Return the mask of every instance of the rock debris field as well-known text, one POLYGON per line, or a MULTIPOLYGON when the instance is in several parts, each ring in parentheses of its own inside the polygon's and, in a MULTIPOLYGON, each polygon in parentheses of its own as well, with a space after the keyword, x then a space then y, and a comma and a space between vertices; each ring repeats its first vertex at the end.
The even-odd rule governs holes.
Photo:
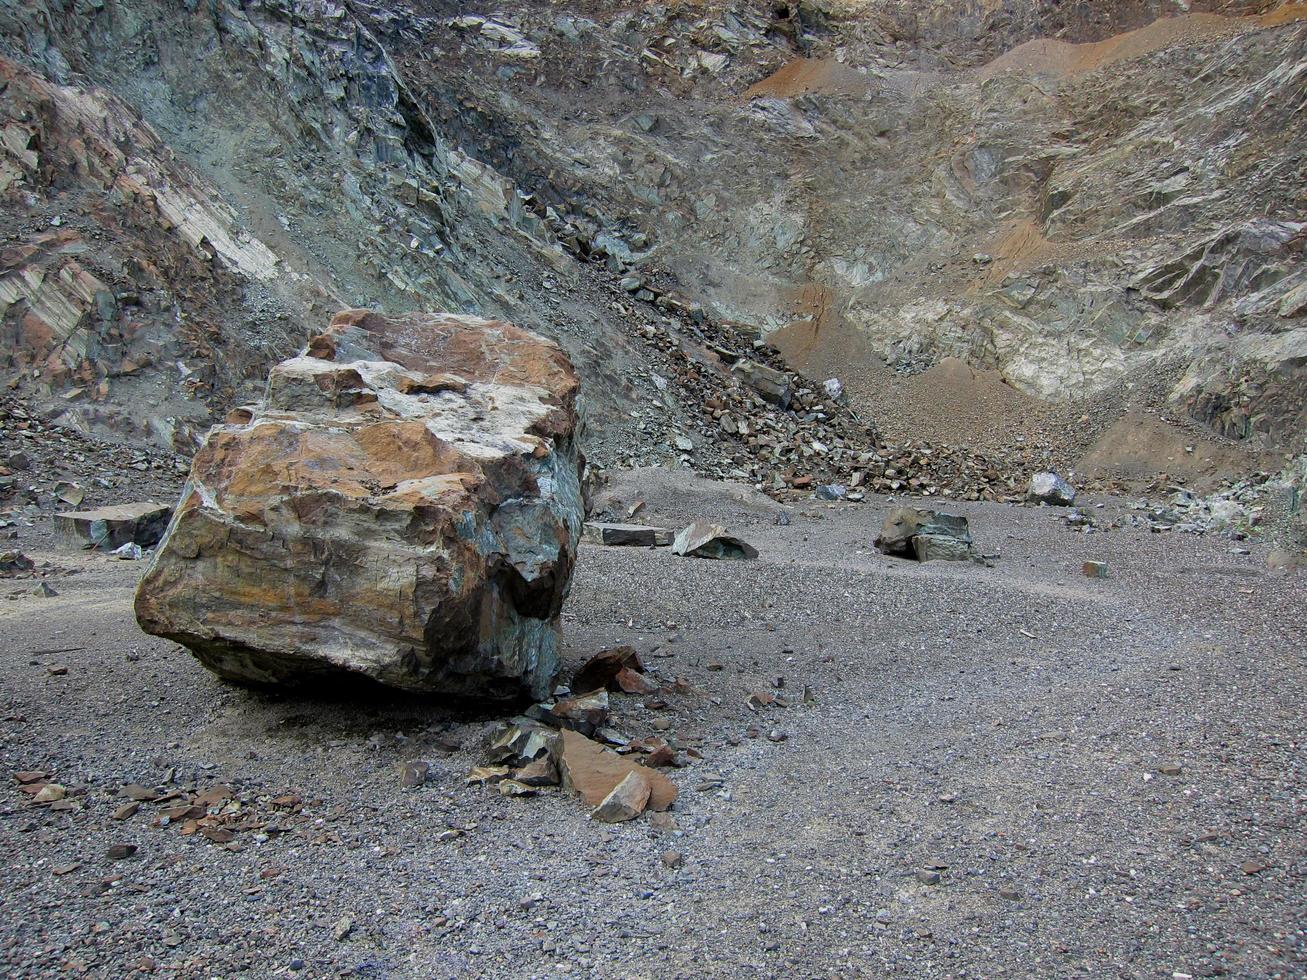
MULTIPOLYGON (((681 791, 672 810, 613 826, 592 821, 578 798, 553 788, 523 800, 464 782, 509 710, 363 690, 348 700, 255 691, 222 683, 179 646, 141 633, 132 616, 132 589, 145 564, 80 550, 54 536, 44 516, 12 532, 47 588, 33 593, 31 577, 0 579, 0 747, 7 778, 0 801, 0 969, 6 976, 723 977, 1300 977, 1307 973, 1303 720, 1307 698, 1303 575, 1268 570, 1264 546, 1128 526, 1092 536, 1068 530, 1053 509, 990 503, 956 504, 990 563, 911 562, 881 555, 871 545, 886 515, 906 498, 789 508, 712 488, 648 499, 642 522, 675 528, 697 518, 723 523, 760 551, 753 561, 706 561, 655 549, 582 544, 564 620, 564 680, 599 649, 627 643, 637 650, 656 693, 611 696, 613 726, 633 737, 659 734, 685 765, 664 769, 681 791), (1105 579, 1081 572, 1091 560, 1108 564, 1105 579)), ((1126 510, 1110 498, 1096 512, 1105 523, 1126 510)))

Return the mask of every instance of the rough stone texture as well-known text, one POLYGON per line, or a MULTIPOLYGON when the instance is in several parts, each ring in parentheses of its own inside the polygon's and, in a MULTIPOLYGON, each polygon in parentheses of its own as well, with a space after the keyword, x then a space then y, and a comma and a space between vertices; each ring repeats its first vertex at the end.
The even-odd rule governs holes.
POLYGON ((732 366, 732 373, 736 375, 768 401, 783 408, 788 407, 791 399, 791 387, 786 373, 751 361, 742 360, 732 366))
POLYGON ((618 675, 624 671, 643 673, 644 668, 635 649, 629 646, 619 646, 599 653, 590 658, 574 675, 572 681, 572 690, 582 693, 615 687, 618 675))
POLYGON ((583 535, 585 540, 608 546, 666 546, 672 542, 672 532, 666 529, 640 525, 603 523, 590 522, 585 525, 583 535))
POLYGON ((631 820, 643 813, 649 801, 651 789, 646 773, 634 768, 618 783, 591 814, 593 819, 603 822, 613 823, 631 820))
POLYGON ((887 516, 875 541, 875 547, 884 554, 923 561, 938 559, 953 560, 964 560, 972 557, 972 539, 966 517, 910 507, 898 507, 887 516))
POLYGON ((153 547, 163 536, 172 514, 172 507, 152 502, 142 502, 103 507, 85 511, 57 513, 54 517, 54 529, 64 536, 107 551, 132 542, 143 547, 153 547))
POLYGON ((293 683, 355 675, 417 691, 497 697, 547 694, 558 665, 558 611, 567 592, 582 521, 577 449, 574 443, 576 376, 557 345, 506 323, 440 314, 393 316, 352 309, 336 316, 327 331, 311 340, 305 353, 273 368, 265 404, 250 418, 214 427, 197 455, 172 524, 137 593, 136 612, 143 629, 184 643, 210 668, 230 679, 261 683, 293 683))
POLYGON ((1052 472, 1042 472, 1032 475, 1026 495, 1027 502, 1042 503, 1058 506, 1070 506, 1075 502, 1076 490, 1068 482, 1057 474, 1052 472))
POLYGON ((678 532, 673 540, 672 549, 676 555, 716 559, 739 560, 757 558, 757 550, 739 538, 729 534, 724 526, 705 522, 695 522, 678 532))
POLYGON ((968 561, 974 557, 973 551, 969 537, 963 538, 942 534, 918 534, 912 541, 913 553, 918 561, 923 562, 935 560, 968 561))
POLYGON ((560 769, 564 786, 578 793, 592 807, 599 807, 613 790, 633 772, 638 772, 647 779, 650 789, 648 808, 657 811, 667 810, 675 801, 679 792, 675 784, 660 773, 651 771, 628 758, 604 749, 600 744, 574 731, 564 730, 560 769))

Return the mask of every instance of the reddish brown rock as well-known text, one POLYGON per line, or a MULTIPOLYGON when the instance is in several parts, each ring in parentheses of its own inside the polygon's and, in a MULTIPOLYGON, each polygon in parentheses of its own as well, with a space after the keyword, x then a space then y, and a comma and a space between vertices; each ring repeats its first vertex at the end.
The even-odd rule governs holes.
POLYGON ((576 732, 562 731, 564 743, 560 766, 564 786, 576 792, 592 807, 599 807, 609 795, 630 773, 639 771, 646 778, 649 786, 648 809, 661 812, 671 807, 678 795, 677 787, 662 774, 638 765, 635 761, 607 750, 597 743, 576 732))
POLYGON ((610 823, 622 822, 636 818, 644 811, 650 799, 651 789, 647 775, 637 770, 632 770, 613 788, 591 815, 593 819, 610 823))
POLYGON ((568 590, 583 518, 575 431, 576 374, 556 344, 505 322, 442 314, 392 316, 352 309, 342 313, 298 355, 271 370, 265 402, 245 420, 216 425, 197 454, 175 516, 136 597, 136 614, 144 630, 180 642, 219 675, 238 681, 289 685, 363 677, 404 689, 486 697, 547 696, 558 666, 558 613, 568 590))
POLYGON ((572 682, 572 691, 585 692, 608 688, 616 688, 616 678, 624 669, 642 674, 644 669, 635 649, 629 646, 621 646, 602 651, 592 657, 574 676, 572 682))

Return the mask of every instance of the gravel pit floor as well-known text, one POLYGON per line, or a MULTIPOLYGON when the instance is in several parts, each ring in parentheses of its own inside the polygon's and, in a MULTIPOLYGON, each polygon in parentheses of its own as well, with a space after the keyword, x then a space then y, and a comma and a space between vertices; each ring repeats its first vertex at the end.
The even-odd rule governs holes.
MULTIPOLYGON (((1304 731, 1307 576, 1267 572, 1262 546, 1130 528, 1086 535, 1063 528, 1052 509, 957 504, 993 565, 905 562, 880 556, 870 546, 891 501, 791 509, 789 526, 745 507, 728 523, 762 552, 750 563, 677 558, 668 551, 584 545, 565 619, 570 671, 606 644, 632 643, 668 691, 652 698, 615 695, 615 726, 632 736, 663 733, 704 756, 669 774, 681 787, 674 826, 592 824, 579 801, 557 790, 518 800, 463 783, 495 721, 510 713, 369 692, 310 698, 251 691, 220 683, 179 647, 141 634, 131 616, 131 590, 143 566, 62 546, 41 523, 10 541, 48 569, 55 596, 32 596, 30 579, 0 579, 0 850, 0 973, 14 977, 62 975, 468 977, 1307 976, 1307 868, 1304 731), (125 783, 165 794, 228 787, 229 840, 162 817, 186 797, 144 803, 124 818, 125 783), (32 804, 9 772, 42 771, 68 791, 55 808, 32 804), (425 785, 401 788, 400 767, 419 758, 431 766, 425 785), (778 694, 788 705, 750 709, 753 691, 778 694), (1108 579, 1084 578, 1083 561, 1107 560, 1108 579), (125 860, 109 856, 119 843, 137 847, 125 860)), ((641 519, 673 525, 698 515, 651 503, 641 519)), ((1106 500, 1098 519, 1129 518, 1123 501, 1106 500)), ((731 516, 731 500, 705 501, 699 511, 731 516)))

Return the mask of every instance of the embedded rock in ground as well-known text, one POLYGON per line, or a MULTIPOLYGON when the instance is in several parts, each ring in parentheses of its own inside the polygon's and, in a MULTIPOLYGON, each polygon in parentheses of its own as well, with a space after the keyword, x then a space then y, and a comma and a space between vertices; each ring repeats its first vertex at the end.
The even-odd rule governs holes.
POLYGON ((444 314, 383 315, 361 309, 341 312, 303 354, 274 366, 261 407, 213 429, 197 454, 172 523, 136 594, 136 615, 145 631, 184 643, 208 667, 229 680, 286 685, 365 678, 408 690, 487 697, 547 696, 558 667, 558 614, 569 587, 583 513, 575 432, 577 377, 556 344, 504 322, 444 314))
POLYGON ((968 523, 965 517, 909 507, 895 508, 886 519, 874 546, 884 554, 921 561, 936 560, 968 560, 974 557, 968 523))
POLYGON ((591 522, 585 524, 583 534, 585 540, 595 543, 610 546, 641 546, 652 547, 665 546, 671 543, 672 535, 669 530, 641 525, 591 522))
POLYGON ((697 521, 678 532, 673 541, 672 550, 676 555, 718 559, 729 559, 736 560, 757 558, 757 550, 739 538, 728 534, 724 526, 697 521))
POLYGON ((1033 475, 1029 484, 1026 495, 1027 502, 1047 504, 1057 506, 1071 506, 1074 502, 1077 492, 1067 481, 1054 472, 1041 472, 1033 475))
POLYGON ((110 506, 90 510, 57 513, 54 518, 54 529, 65 538, 95 548, 110 551, 131 543, 146 548, 153 547, 162 538, 172 514, 172 507, 152 502, 141 502, 110 506))

